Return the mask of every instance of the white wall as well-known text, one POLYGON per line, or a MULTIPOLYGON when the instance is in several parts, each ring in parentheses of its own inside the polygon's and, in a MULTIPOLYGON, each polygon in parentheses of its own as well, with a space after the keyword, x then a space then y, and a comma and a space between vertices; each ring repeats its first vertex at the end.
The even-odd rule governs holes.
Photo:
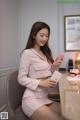
MULTIPOLYGON (((0 69, 15 67, 19 65, 19 55, 22 50, 25 46, 27 42, 28 37, 31 27, 34 22, 39 20, 42 21, 43 21, 49 24, 51 29, 50 44, 50 45, 54 58, 60 53, 64 52, 64 15, 75 14, 79 14, 80 12, 80 4, 60 4, 56 2, 57 0, 18 0, 0 0, 0 69)), ((62 66, 65 67, 69 58, 72 57, 72 52, 65 52, 65 56, 62 66)))
MULTIPOLYGON (((60 45, 60 52, 64 50, 64 16, 67 15, 79 15, 80 13, 80 2, 78 3, 74 4, 76 3, 68 4, 70 3, 66 4, 61 4, 63 5, 59 4, 59 23, 58 21, 59 27, 59 31, 60 45)), ((67 66, 67 62, 69 58, 70 58, 74 59, 76 55, 77 52, 65 52, 65 57, 62 65, 65 66, 67 66)))
POLYGON ((55 2, 56 0, 53 1, 53 0, 48 1, 50 0, 19 0, 19 33, 20 37, 19 35, 20 39, 19 37, 20 43, 20 51, 24 48, 27 42, 28 37, 31 27, 33 23, 40 20, 41 21, 43 21, 49 24, 51 28, 50 46, 52 48, 53 52, 54 55, 58 54, 58 43, 57 45, 58 41, 58 34, 57 36, 58 29, 57 31, 58 25, 58 8, 56 2, 55 2))
POLYGON ((79 2, 78 4, 72 4, 74 3, 70 4, 69 3, 65 4, 60 4, 55 0, 32 0, 34 1, 30 0, 19 0, 19 33, 20 47, 19 51, 20 51, 25 47, 27 40, 32 24, 36 21, 40 20, 46 22, 50 25, 51 31, 50 41, 50 45, 54 58, 60 53, 63 53, 64 52, 65 54, 64 60, 62 64, 63 67, 67 66, 68 59, 71 58, 72 58, 72 52, 65 52, 64 51, 64 15, 75 14, 79 14, 80 12, 80 6, 79 2))
POLYGON ((16 67, 18 66, 18 63, 19 59, 18 61, 19 56, 18 58, 19 54, 18 56, 19 52, 18 51, 19 47, 18 42, 19 44, 18 39, 18 21, 17 6, 17 0, 0 0, 0 70, 2 69, 6 69, 16 67))

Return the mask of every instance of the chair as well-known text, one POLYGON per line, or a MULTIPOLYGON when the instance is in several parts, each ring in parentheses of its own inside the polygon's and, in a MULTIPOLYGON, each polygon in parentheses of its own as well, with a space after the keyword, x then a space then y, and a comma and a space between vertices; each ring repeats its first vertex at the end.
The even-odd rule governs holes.
MULTIPOLYGON (((18 83, 17 78, 18 74, 18 70, 12 70, 9 74, 7 78, 7 101, 8 101, 7 105, 9 116, 9 120, 29 120, 31 119, 27 117, 23 112, 21 106, 22 96, 25 89, 26 88, 22 86, 18 83)), ((57 89, 54 91, 58 91, 58 88, 54 88, 57 89)), ((54 95, 52 99, 56 99, 54 97, 54 95)))
POLYGON ((23 112, 21 106, 22 96, 25 89, 26 88, 20 85, 19 84, 17 81, 18 71, 19 70, 14 70, 16 71, 13 71, 8 75, 7 80, 7 99, 8 103, 7 104, 8 108, 7 106, 9 115, 9 120, 30 120, 23 112))

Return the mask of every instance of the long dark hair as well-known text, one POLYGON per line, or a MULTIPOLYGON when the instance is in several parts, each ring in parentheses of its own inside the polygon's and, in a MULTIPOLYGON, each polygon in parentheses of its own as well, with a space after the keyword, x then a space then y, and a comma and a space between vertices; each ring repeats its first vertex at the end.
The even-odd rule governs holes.
MULTIPOLYGON (((29 49, 34 47, 35 43, 35 38, 38 32, 42 29, 47 28, 48 30, 48 36, 50 36, 50 28, 46 23, 38 21, 39 22, 34 23, 31 30, 28 40, 27 44, 25 48, 25 49, 29 49)), ((54 60, 53 60, 51 51, 48 45, 48 40, 44 46, 40 48, 43 53, 43 55, 44 53, 47 58, 47 60, 51 62, 52 64, 54 60)))

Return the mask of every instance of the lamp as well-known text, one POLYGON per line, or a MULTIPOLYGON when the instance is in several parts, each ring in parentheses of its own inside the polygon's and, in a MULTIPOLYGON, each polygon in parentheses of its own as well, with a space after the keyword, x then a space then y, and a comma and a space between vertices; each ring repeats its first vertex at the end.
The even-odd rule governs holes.
POLYGON ((79 69, 80 69, 80 54, 78 54, 77 59, 75 61, 75 67, 79 69))

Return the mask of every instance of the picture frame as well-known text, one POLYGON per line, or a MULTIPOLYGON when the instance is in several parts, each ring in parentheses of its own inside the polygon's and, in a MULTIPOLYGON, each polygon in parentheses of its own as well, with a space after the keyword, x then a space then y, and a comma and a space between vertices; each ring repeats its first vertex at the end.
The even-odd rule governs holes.
POLYGON ((80 51, 80 15, 68 15, 64 16, 64 50, 67 51, 80 51))

